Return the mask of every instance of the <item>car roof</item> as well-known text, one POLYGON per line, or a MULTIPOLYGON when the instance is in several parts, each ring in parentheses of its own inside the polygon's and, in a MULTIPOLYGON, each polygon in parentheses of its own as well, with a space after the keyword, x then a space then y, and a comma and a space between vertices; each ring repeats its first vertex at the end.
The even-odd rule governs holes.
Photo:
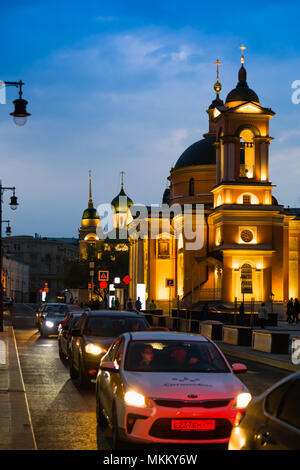
POLYGON ((135 341, 141 340, 142 341, 154 340, 167 341, 167 340, 190 341, 195 340, 203 342, 208 342, 207 338, 201 335, 197 334, 167 331, 141 331, 139 332, 130 332, 131 339, 135 341))
POLYGON ((91 310, 84 312, 89 316, 107 316, 114 317, 112 316, 122 317, 122 316, 126 317, 141 318, 145 320, 145 318, 140 313, 129 311, 122 311, 102 310, 91 310))

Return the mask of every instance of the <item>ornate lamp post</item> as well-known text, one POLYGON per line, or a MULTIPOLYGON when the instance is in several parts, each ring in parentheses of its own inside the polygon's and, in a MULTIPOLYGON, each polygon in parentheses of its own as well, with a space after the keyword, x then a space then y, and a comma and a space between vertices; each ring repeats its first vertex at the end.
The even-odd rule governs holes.
POLYGON ((12 86, 19 88, 19 98, 13 101, 14 107, 14 111, 9 115, 13 116, 13 119, 16 125, 21 126, 25 125, 27 121, 27 117, 31 115, 31 114, 27 112, 26 107, 28 103, 27 101, 22 98, 22 87, 24 84, 21 79, 19 82, 13 82, 7 81, 1 82, 3 83, 5 87, 12 86))
MULTIPOLYGON (((2 221, 2 205, 4 192, 7 190, 14 192, 10 199, 10 206, 12 210, 16 210, 18 206, 17 198, 15 195, 15 187, 6 187, 2 186, 2 182, 0 180, 0 278, 1 276, 0 283, 0 332, 3 332, 3 287, 2 280, 3 260, 2 237, 2 222, 6 222, 9 224, 9 221, 2 221)), ((9 235, 11 234, 11 229, 9 225, 8 225, 6 229, 6 234, 9 235)))

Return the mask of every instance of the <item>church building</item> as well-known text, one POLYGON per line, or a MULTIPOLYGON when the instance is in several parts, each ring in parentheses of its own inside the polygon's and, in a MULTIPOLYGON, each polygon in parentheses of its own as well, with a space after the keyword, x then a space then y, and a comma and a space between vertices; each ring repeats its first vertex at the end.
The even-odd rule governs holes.
MULTIPOLYGON (((162 232, 154 240, 150 237, 130 241, 130 257, 131 297, 136 298, 135 285, 145 284, 147 302, 154 300, 157 307, 167 311, 178 306, 191 308, 207 301, 230 305, 236 302, 272 302, 282 309, 289 298, 299 297, 299 258, 300 216, 299 211, 282 207, 271 193, 274 187, 269 178, 269 156, 273 138, 269 135, 269 122, 275 113, 269 108, 264 106, 257 94, 248 86, 242 46, 242 53, 237 85, 227 95, 224 103, 220 97, 221 87, 217 62, 217 80, 214 86, 216 96, 208 108, 208 132, 199 140, 186 149, 171 169, 168 178, 170 184, 163 196, 163 203, 174 204, 204 204, 203 246, 197 250, 188 250, 186 238, 174 236, 176 218, 171 219, 169 237, 164 237, 162 232)), ((154 223, 149 214, 148 224, 154 223)))

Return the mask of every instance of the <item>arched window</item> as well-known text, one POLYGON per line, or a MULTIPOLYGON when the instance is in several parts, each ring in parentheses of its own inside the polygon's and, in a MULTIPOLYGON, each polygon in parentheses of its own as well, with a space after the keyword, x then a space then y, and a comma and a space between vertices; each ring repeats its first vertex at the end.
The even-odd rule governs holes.
POLYGON ((254 170, 254 159, 255 161, 254 149, 253 132, 249 129, 244 129, 240 134, 240 177, 247 178, 254 178, 255 171, 254 170))
POLYGON ((194 178, 191 178, 189 182, 189 196, 194 196, 194 178))
POLYGON ((253 293, 252 278, 252 268, 250 264, 246 263, 242 265, 241 270, 241 293, 251 294, 253 293))

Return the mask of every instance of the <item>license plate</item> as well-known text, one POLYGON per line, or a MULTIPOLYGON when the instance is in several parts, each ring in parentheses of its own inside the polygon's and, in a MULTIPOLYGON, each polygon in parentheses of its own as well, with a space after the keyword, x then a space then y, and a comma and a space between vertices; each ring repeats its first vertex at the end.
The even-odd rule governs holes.
POLYGON ((181 420, 171 420, 171 428, 172 430, 181 431, 194 431, 211 430, 215 430, 215 420, 211 419, 188 420, 181 420))

